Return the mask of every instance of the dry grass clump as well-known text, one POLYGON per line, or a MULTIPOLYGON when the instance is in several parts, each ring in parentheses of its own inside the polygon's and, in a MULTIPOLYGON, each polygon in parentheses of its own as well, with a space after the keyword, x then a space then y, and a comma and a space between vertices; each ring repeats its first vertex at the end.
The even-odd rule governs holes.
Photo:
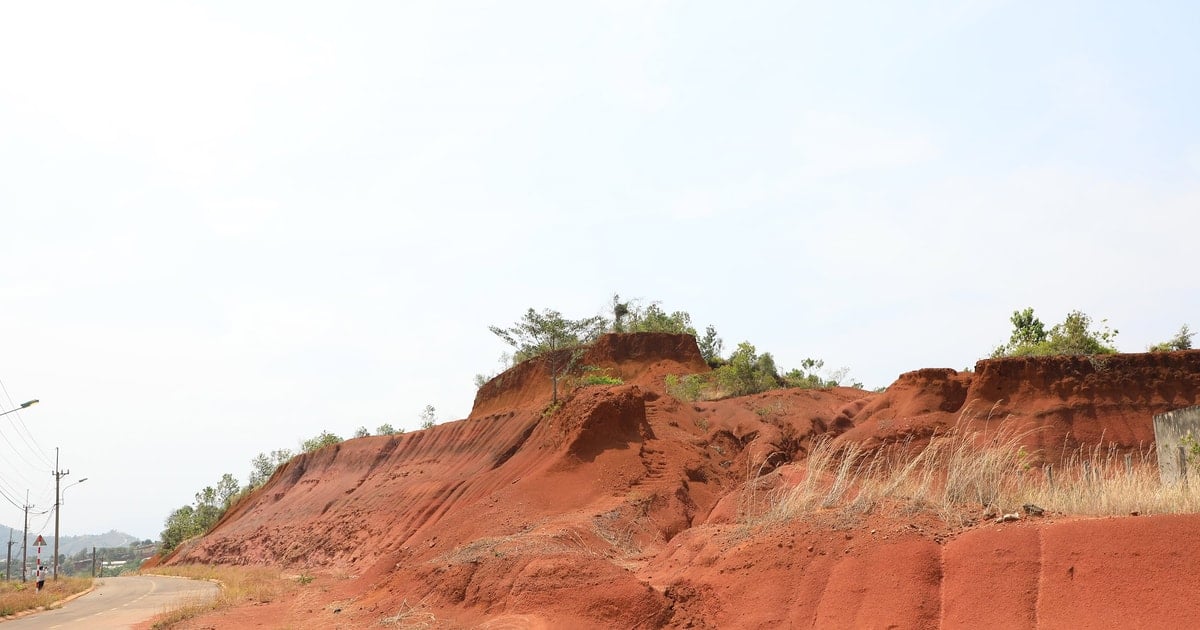
POLYGON ((180 566, 156 567, 153 574, 175 576, 201 580, 212 580, 220 583, 220 592, 214 600, 189 602, 180 607, 165 612, 155 617, 151 626, 155 630, 161 630, 211 611, 252 603, 268 603, 284 594, 298 583, 281 575, 279 571, 264 567, 213 565, 184 565, 180 566))
POLYGON ((38 592, 34 581, 23 582, 19 581, 0 581, 0 617, 8 616, 20 612, 44 607, 49 608, 55 602, 91 588, 93 581, 91 577, 68 577, 60 575, 58 580, 47 580, 42 591, 38 592))
POLYGON ((1200 479, 1192 479, 1190 486, 1161 483, 1155 451, 1127 454, 1114 447, 1083 449, 1056 466, 1042 465, 1023 445, 1030 432, 1018 432, 1001 422, 999 428, 972 429, 963 422, 946 433, 933 435, 922 447, 909 442, 869 451, 856 443, 836 444, 830 439, 818 439, 810 449, 800 482, 758 495, 756 480, 746 484, 751 500, 744 502, 743 519, 748 522, 785 520, 832 509, 849 518, 888 505, 910 513, 930 510, 951 526, 961 526, 976 522, 985 516, 1021 512, 1024 505, 1033 504, 1048 511, 1073 515, 1113 515, 1200 512, 1200 479))
POLYGON ((406 599, 400 604, 398 613, 380 619, 380 624, 387 626, 397 626, 405 630, 426 630, 436 627, 437 619, 427 608, 424 599, 415 605, 410 605, 406 599))

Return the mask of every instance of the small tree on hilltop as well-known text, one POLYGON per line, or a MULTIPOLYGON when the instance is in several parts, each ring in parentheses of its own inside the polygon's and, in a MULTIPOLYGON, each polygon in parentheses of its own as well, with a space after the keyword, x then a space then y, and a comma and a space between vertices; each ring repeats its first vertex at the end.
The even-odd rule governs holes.
POLYGON ((723 364, 724 360, 720 356, 723 349, 723 341, 718 335, 713 325, 707 325, 704 336, 697 338, 697 344, 702 357, 710 367, 718 367, 723 364))
POLYGON ((515 360, 521 361, 545 355, 546 366, 552 378, 553 403, 557 404, 558 380, 572 369, 582 354, 586 344, 591 342, 606 328, 607 322, 604 317, 598 316, 577 320, 566 320, 557 310, 545 309, 540 313, 530 308, 519 322, 508 328, 489 326, 490 331, 515 348, 515 360))
POLYGON ((1192 349, 1192 337, 1196 334, 1191 332, 1187 324, 1183 324, 1176 335, 1170 340, 1153 345, 1148 349, 1152 352, 1162 352, 1192 349))
POLYGON ((437 413, 435 407, 431 405, 426 405, 426 406, 420 415, 420 425, 421 429, 428 429, 435 426, 437 413))

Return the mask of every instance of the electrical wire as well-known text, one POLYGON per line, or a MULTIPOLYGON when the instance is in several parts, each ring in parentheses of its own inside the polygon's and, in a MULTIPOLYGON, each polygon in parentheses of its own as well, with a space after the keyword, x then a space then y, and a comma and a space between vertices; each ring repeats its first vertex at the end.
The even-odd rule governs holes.
POLYGON ((15 501, 10 495, 1 488, 0 489, 0 497, 2 497, 19 510, 24 510, 23 506, 15 501))
MULTIPOLYGON (((18 434, 28 447, 42 459, 45 464, 53 468, 53 462, 49 459, 47 451, 41 447, 24 422, 19 411, 15 411, 10 417, 9 422, 13 425, 18 434), (24 435, 16 428, 18 423, 24 431, 24 435), (13 423, 11 416, 15 416, 17 422, 13 423), (28 441, 24 438, 28 435, 28 441)), ((12 399, 7 390, 1 378, 0 380, 0 389, 8 403, 9 407, 15 410, 18 408, 16 404, 12 399)))

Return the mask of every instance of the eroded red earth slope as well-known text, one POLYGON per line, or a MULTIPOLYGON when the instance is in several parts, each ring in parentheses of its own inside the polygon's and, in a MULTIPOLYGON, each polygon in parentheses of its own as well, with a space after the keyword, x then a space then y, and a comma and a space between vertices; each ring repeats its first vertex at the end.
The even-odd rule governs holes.
POLYGON ((1044 520, 953 531, 929 515, 871 516, 850 524, 818 518, 751 527, 738 518, 748 481, 802 461, 814 438, 825 435, 871 443, 927 434, 959 422, 1014 423, 1037 428, 1028 439, 1045 454, 1102 439, 1129 447, 1153 443, 1152 414, 1193 404, 1200 386, 1200 352, 1124 355, 1095 359, 1008 359, 979 362, 974 373, 927 369, 905 374, 883 394, 850 389, 788 390, 706 403, 682 403, 665 393, 664 376, 708 371, 691 337, 660 334, 604 336, 582 360, 623 378, 623 386, 576 388, 557 412, 546 414, 551 381, 537 360, 517 366, 480 389, 470 417, 411 434, 356 439, 296 458, 230 512, 210 534, 182 548, 166 562, 266 563, 320 578, 293 598, 201 617, 191 627, 370 628, 405 611, 426 627, 549 628, 1021 628, 1200 627, 1200 612, 1188 605, 1194 568, 1200 565, 1200 516, 1044 520))

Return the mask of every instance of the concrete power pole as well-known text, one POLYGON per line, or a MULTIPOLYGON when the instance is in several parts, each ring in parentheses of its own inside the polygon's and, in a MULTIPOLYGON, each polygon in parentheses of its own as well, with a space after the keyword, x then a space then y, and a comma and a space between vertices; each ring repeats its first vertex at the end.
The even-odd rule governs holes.
POLYGON ((59 520, 61 494, 60 493, 60 481, 63 476, 69 475, 69 471, 63 471, 59 469, 59 448, 56 446, 56 452, 55 471, 52 473, 55 477, 55 523, 53 569, 53 580, 57 580, 58 575, 59 557, 59 532, 60 518, 59 520))
POLYGON ((6 555, 6 566, 5 564, 6 571, 5 580, 7 581, 11 579, 11 552, 13 543, 12 538, 12 533, 13 531, 10 527, 6 555))
POLYGON ((24 512, 24 520, 22 542, 22 567, 21 576, 22 582, 26 582, 27 545, 28 547, 28 513, 31 506, 28 501, 28 489, 25 505, 23 506, 24 512))

